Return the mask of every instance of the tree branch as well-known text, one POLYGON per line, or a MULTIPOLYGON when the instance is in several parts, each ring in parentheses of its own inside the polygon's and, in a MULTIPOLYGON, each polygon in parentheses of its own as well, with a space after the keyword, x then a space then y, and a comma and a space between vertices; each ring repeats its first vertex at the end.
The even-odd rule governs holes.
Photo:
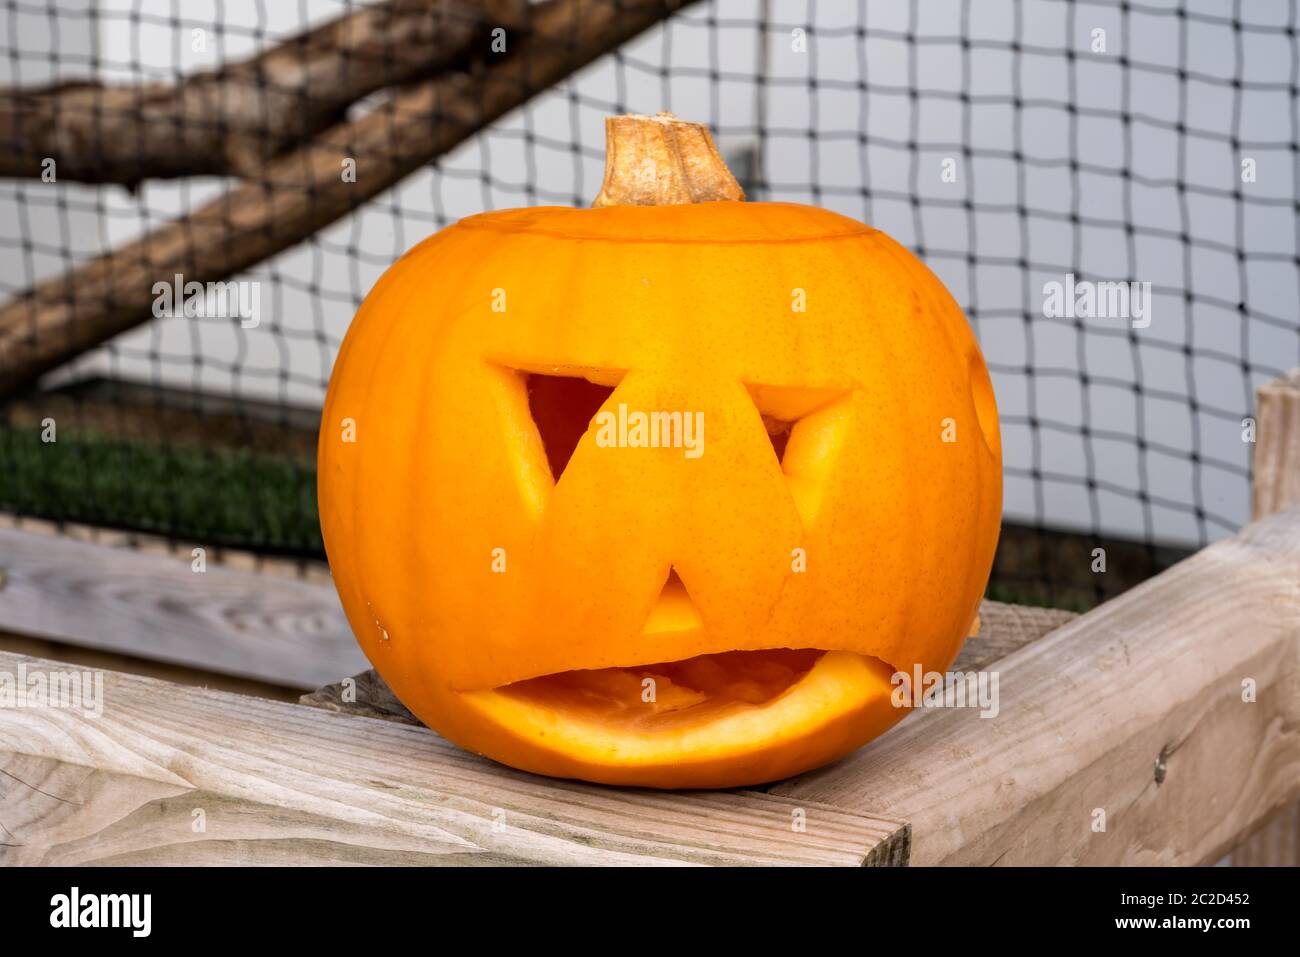
POLYGON ((267 165, 260 182, 246 182, 196 210, 111 253, 97 257, 39 285, 0 309, 0 395, 13 393, 47 371, 150 319, 154 284, 182 274, 185 282, 217 282, 248 268, 312 235, 569 75, 694 0, 549 0, 532 8, 532 29, 508 54, 472 73, 452 73, 410 87, 357 121, 333 127, 303 147, 267 165), (345 159, 356 161, 356 182, 345 182, 340 174, 345 159))
POLYGON ((467 60, 476 49, 487 55, 489 31, 496 26, 514 28, 527 22, 528 0, 391 0, 358 10, 290 39, 251 59, 191 76, 176 84, 106 86, 95 83, 70 83, 42 89, 0 91, 0 177, 40 177, 45 160, 54 159, 57 179, 133 185, 144 179, 213 174, 256 176, 265 161, 341 120, 349 105, 381 89, 427 77, 467 60))

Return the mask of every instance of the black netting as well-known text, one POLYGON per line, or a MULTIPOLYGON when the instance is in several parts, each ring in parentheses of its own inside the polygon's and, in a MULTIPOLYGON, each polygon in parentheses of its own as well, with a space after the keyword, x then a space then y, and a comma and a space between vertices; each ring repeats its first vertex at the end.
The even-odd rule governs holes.
POLYGON ((534 4, 533 29, 509 24, 505 53, 489 46, 510 5, 406 0, 389 7, 475 18, 466 52, 433 67, 410 64, 417 37, 344 56, 334 73, 383 67, 382 84, 350 105, 330 102, 333 80, 316 78, 251 133, 234 131, 218 99, 148 129, 114 121, 157 111, 155 94, 359 10, 350 2, 228 2, 217 7, 143 0, 0 2, 0 155, 0 263, 0 387, 4 392, 0 509, 14 515, 117 527, 193 541, 309 556, 321 552, 314 497, 314 418, 350 315, 386 265, 426 234, 475 211, 531 204, 589 204, 601 181, 605 115, 666 110, 709 123, 751 199, 813 203, 868 221, 915 250, 943 279, 975 325, 993 376, 1004 434, 1007 524, 992 587, 995 597, 1085 604, 1122 588, 1249 520, 1251 446, 1242 436, 1257 387, 1300 364, 1300 67, 1292 2, 1079 3, 1050 0, 693 3, 670 16, 654 2, 534 4), (171 279, 173 261, 207 271, 235 261, 234 279, 257 286, 258 322, 155 317, 137 305, 141 282, 171 279), (1046 315, 1047 283, 1150 283, 1145 316, 1046 315), (104 111, 78 140, 61 139, 56 182, 21 164, 39 134, 14 119, 33 90, 53 98, 41 130, 61 130, 77 111, 104 111), (347 193, 313 173, 301 138, 319 135, 356 159, 358 183, 347 193), (168 250, 148 246, 101 274, 83 272, 91 258, 118 250, 189 215, 168 250), (611 5, 613 30, 667 18, 589 64, 593 33, 611 5), (124 330, 81 354, 70 330, 91 328, 106 313, 124 330), (388 116, 380 138, 337 131, 368 116, 388 116), (130 144, 162 141, 133 178, 130 144), (258 221, 253 196, 298 203, 258 221), (1107 548, 1107 575, 1090 572, 1094 548, 1107 548), (294 239, 295 217, 329 222, 294 239), (79 268, 70 284, 29 289, 79 268), (278 251, 243 263, 264 242, 278 251), (41 441, 51 420, 58 442, 41 441))

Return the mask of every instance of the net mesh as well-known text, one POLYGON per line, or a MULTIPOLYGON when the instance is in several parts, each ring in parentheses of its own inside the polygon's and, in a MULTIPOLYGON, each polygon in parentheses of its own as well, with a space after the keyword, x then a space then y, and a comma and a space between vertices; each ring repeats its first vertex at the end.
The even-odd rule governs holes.
MULTIPOLYGON (((531 204, 588 205, 600 184, 607 114, 667 110, 708 123, 751 199, 813 203, 871 223, 914 250, 945 282, 975 327, 992 374, 1003 428, 1007 526, 994 578, 995 595, 1083 605, 1114 592, 1249 520, 1249 425, 1255 389, 1300 364, 1300 67, 1292 2, 1077 3, 1060 0, 801 2, 718 0, 689 4, 572 75, 524 90, 525 102, 333 222, 232 277, 256 291, 258 322, 150 316, 5 399, 0 509, 15 515, 103 525, 267 552, 320 555, 312 463, 317 413, 347 322, 381 272, 412 244, 464 214, 531 204), (1095 283, 1093 309, 1051 306, 1054 282, 1066 297, 1095 283), (1097 546, 1108 549, 1108 575, 1091 574, 1097 546)), ((359 9, 339 0, 188 4, 125 0, 47 3, 2 0, 0 70, 9 92, 60 83, 183 84, 220 65, 247 59, 359 9)), ((23 177, 0 180, 0 297, 19 304, 30 288, 202 208, 270 166, 259 160, 230 177, 207 152, 176 150, 198 175, 101 184, 23 177)), ((547 44, 576 46, 598 0, 585 0, 571 28, 527 47, 511 27, 505 53, 440 68, 471 75, 512 56, 545 57, 547 44)), ((330 122, 381 109, 386 93, 373 92, 330 122)), ((218 159, 227 129, 205 130, 218 159)), ((482 46, 499 22, 480 13, 482 46)))

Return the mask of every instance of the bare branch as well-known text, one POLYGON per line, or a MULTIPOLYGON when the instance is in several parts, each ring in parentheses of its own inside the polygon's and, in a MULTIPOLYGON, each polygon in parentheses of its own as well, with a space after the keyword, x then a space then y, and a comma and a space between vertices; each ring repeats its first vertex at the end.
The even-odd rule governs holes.
POLYGON ((392 0, 360 9, 282 43, 251 59, 192 76, 178 83, 129 86, 73 83, 40 89, 0 91, 0 177, 40 177, 44 161, 53 158, 58 179, 132 185, 144 179, 211 174, 257 175, 264 161, 340 121, 349 105, 383 88, 431 76, 477 54, 489 55, 489 31, 496 26, 512 28, 527 22, 528 0, 392 0))
POLYGON ((532 29, 507 55, 471 73, 451 73, 413 86, 355 122, 335 126, 301 148, 267 165, 259 182, 246 182, 202 207, 109 254, 97 257, 37 286, 0 309, 0 395, 11 394, 54 367, 150 319, 154 284, 181 273, 187 283, 220 281, 302 241, 551 86, 685 5, 657 0, 550 0, 532 9, 532 29), (344 160, 357 162, 356 182, 344 182, 340 174, 344 160))

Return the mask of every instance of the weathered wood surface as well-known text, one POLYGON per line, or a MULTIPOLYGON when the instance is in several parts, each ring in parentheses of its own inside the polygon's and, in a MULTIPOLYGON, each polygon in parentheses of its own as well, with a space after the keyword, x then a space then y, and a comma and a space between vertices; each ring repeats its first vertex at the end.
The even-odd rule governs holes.
POLYGON ((508 53, 477 70, 448 72, 404 87, 362 117, 327 128, 299 147, 263 165, 257 180, 243 183, 179 219, 168 222, 139 239, 41 283, 0 308, 0 394, 15 394, 52 368, 152 318, 155 283, 180 273, 186 282, 219 282, 292 246, 349 213, 522 104, 694 0, 672 7, 659 0, 549 0, 531 7, 528 34, 511 42, 508 53), (356 162, 355 180, 344 180, 341 174, 347 161, 356 162))
POLYGON ((1300 368, 1261 388, 1257 393, 1256 438, 1254 449, 1253 514, 1258 519, 1300 504, 1300 368))
POLYGON ((354 639, 332 586, 234 569, 208 562, 205 573, 193 572, 189 553, 170 557, 0 527, 0 630, 58 640, 83 647, 155 660, 306 690, 365 667, 365 659, 354 639))
MULTIPOLYGON (((979 635, 968 639, 953 667, 958 670, 978 669, 1045 635, 1076 616, 1072 612, 1055 609, 1021 606, 985 600, 980 607, 981 628, 979 635)), ((345 680, 333 683, 301 697, 302 704, 342 713, 366 716, 418 725, 420 721, 398 699, 377 672, 371 668, 345 680)))
POLYGON ((352 9, 340 17, 278 43, 253 58, 191 75, 178 82, 118 86, 83 80, 45 88, 0 90, 0 177, 41 177, 45 161, 54 160, 59 180, 135 185, 148 178, 206 175, 258 176, 263 163, 305 138, 337 123, 351 104, 386 87, 408 83, 468 60, 474 52, 485 59, 492 27, 515 28, 526 24, 527 0, 386 0, 352 9))
POLYGON ((301 690, 266 681, 237 677, 136 656, 85 648, 65 642, 16 634, 0 630, 0 652, 58 661, 73 669, 98 671, 109 670, 126 672, 186 686, 211 688, 234 693, 285 701, 297 701, 301 696, 301 690))
MULTIPOLYGON (((212 691, 184 688, 142 677, 106 673, 100 717, 67 708, 0 707, 0 864, 527 864, 851 865, 905 863, 909 832, 900 822, 753 792, 645 792, 545 779, 508 769, 463 751, 424 728, 212 691), (805 830, 792 826, 801 808, 805 830)), ((0 653, 0 674, 67 668, 57 663, 0 653)))
MULTIPOLYGON (((195 543, 181 541, 152 533, 66 521, 56 521, 0 512, 0 529, 11 529, 33 535, 64 538, 72 541, 116 549, 124 549, 174 560, 183 558, 188 561, 195 543)), ((207 550, 208 561, 231 569, 255 572, 264 577, 290 578, 332 587, 332 579, 326 562, 318 559, 267 554, 232 548, 215 546, 207 550)), ((111 566, 114 560, 105 559, 104 563, 111 566)))
MULTIPOLYGON (((1284 509, 1300 506, 1300 368, 1261 388, 1257 394, 1256 423, 1253 469, 1253 512, 1256 520, 1284 509)), ((1228 856, 1227 863, 1237 866, 1300 866, 1300 802, 1276 812, 1250 835, 1228 856)))
POLYGON ((1300 509, 1293 509, 1250 526, 996 663, 1001 683, 999 716, 983 720, 975 710, 926 710, 839 764, 773 787, 772 794, 907 820, 912 826, 912 862, 922 864, 1196 864, 1214 862, 1272 811, 1300 798, 1300 509), (1242 700, 1246 686, 1254 689, 1255 701, 1242 700), (1095 831, 1101 811, 1105 816, 1105 832, 1095 831))
POLYGON ((987 600, 982 601, 979 614, 981 622, 979 634, 967 639, 952 667, 953 670, 969 670, 982 668, 1031 642, 1039 639, 1077 617, 1076 613, 1061 609, 1010 604, 987 600))

